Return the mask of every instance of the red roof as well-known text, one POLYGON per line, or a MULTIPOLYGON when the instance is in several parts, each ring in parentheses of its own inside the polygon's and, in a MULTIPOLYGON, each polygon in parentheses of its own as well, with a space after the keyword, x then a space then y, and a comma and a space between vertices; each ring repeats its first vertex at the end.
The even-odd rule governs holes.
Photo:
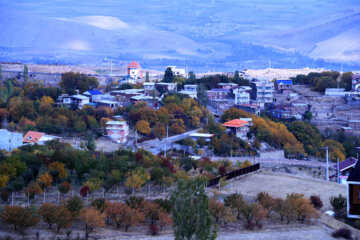
POLYGON ((23 138, 23 142, 28 143, 37 143, 41 138, 44 134, 45 133, 41 132, 28 131, 24 137, 23 138))
POLYGON ((235 119, 224 123, 223 126, 230 127, 240 127, 248 123, 249 122, 245 121, 239 119, 235 119))
POLYGON ((134 61, 132 61, 128 66, 127 64, 127 68, 141 68, 141 66, 137 63, 134 61))

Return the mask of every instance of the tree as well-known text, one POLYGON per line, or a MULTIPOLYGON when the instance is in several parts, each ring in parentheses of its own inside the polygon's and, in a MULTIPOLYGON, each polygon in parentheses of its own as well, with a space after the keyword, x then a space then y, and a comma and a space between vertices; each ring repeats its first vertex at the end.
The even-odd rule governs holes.
POLYGON ((240 76, 239 71, 236 70, 234 74, 234 79, 233 80, 235 83, 240 81, 240 76))
POLYGON ((74 218, 78 217, 81 209, 83 208, 83 203, 80 197, 76 196, 73 197, 67 200, 65 204, 66 208, 70 211, 73 217, 74 218))
POLYGON ((275 206, 275 200, 269 193, 265 192, 260 192, 257 194, 256 201, 256 202, 263 206, 267 211, 268 213, 269 214, 271 210, 272 211, 275 206))
POLYGON ((57 161, 53 162, 48 165, 48 169, 49 169, 51 173, 53 171, 58 173, 56 174, 58 178, 63 179, 61 178, 66 178, 67 176, 67 172, 64 167, 64 164, 57 161))
POLYGON ((80 218, 86 225, 85 229, 88 231, 92 232, 94 228, 104 227, 105 225, 105 214, 101 213, 95 208, 91 207, 92 208, 83 208, 80 212, 80 218))
POLYGON ((211 214, 214 218, 216 223, 218 224, 220 219, 224 216, 225 212, 225 206, 220 202, 213 198, 211 198, 209 203, 209 207, 211 214))
POLYGON ((80 189, 80 194, 82 197, 86 197, 90 192, 90 190, 89 186, 85 185, 80 189))
POLYGON ((298 216, 298 218, 303 224, 305 220, 305 219, 309 219, 313 217, 318 217, 316 213, 316 211, 312 205, 309 199, 302 197, 303 198, 299 198, 294 201, 294 206, 298 216))
POLYGON ((188 80, 193 81, 197 80, 196 79, 196 76, 194 72, 195 71, 189 71, 188 76, 188 80))
POLYGON ((167 82, 169 83, 173 82, 174 78, 174 75, 170 67, 167 67, 164 74, 163 81, 163 82, 167 82))
POLYGON ((49 228, 50 230, 52 226, 55 222, 57 210, 57 205, 49 203, 45 203, 41 205, 37 212, 43 221, 46 222, 49 226, 49 228))
POLYGON ((147 70, 145 77, 145 82, 149 82, 150 81, 149 77, 149 73, 147 70))
POLYGON ((165 210, 161 208, 158 204, 147 201, 146 200, 144 207, 143 206, 143 211, 144 215, 150 219, 151 224, 155 224, 159 219, 159 216, 161 212, 165 212, 165 210))
POLYGON ((7 184, 9 180, 9 177, 6 175, 0 175, 0 188, 4 188, 7 184))
POLYGON ((319 210, 323 207, 323 203, 320 198, 319 196, 313 195, 309 197, 311 198, 310 199, 311 203, 315 209, 319 210))
POLYGON ((171 126, 170 127, 170 131, 175 134, 180 134, 185 132, 185 128, 184 121, 181 119, 174 119, 171 126))
POLYGON ((341 194, 337 195, 339 196, 332 196, 330 199, 330 203, 334 210, 336 215, 339 216, 343 215, 346 208, 347 201, 345 197, 341 194))
POLYGON ((68 228, 72 225, 73 219, 73 217, 70 211, 64 206, 58 206, 56 212, 54 224, 55 224, 57 228, 57 232, 58 234, 60 230, 64 228, 68 228))
POLYGON ((256 226, 260 227, 259 226, 259 222, 267 217, 269 213, 262 205, 258 204, 254 203, 256 204, 252 204, 252 210, 253 216, 256 226))
POLYGON ((127 204, 113 202, 115 203, 108 203, 107 207, 106 207, 105 211, 108 217, 116 224, 118 228, 122 225, 126 232, 129 228, 129 227, 138 225, 142 222, 144 221, 144 216, 138 209, 129 207, 127 204))
POLYGON ((48 114, 51 113, 52 107, 53 103, 54 105, 54 101, 51 97, 47 96, 43 96, 40 101, 39 111, 44 114, 48 114))
POLYGON ((19 230, 22 234, 26 228, 37 225, 39 221, 39 219, 35 214, 33 209, 29 207, 13 206, 5 206, 4 210, 1 215, 2 220, 7 224, 13 225, 15 230, 19 230))
POLYGON ((236 217, 233 211, 230 207, 225 207, 224 210, 222 218, 223 223, 224 223, 225 227, 225 229, 228 223, 236 221, 236 217))
POLYGON ((29 199, 33 199, 34 198, 36 194, 41 194, 43 191, 39 185, 39 184, 35 182, 31 182, 27 187, 25 192, 28 197, 29 195, 29 199))
POLYGON ((24 79, 24 86, 27 84, 28 80, 28 67, 25 63, 24 67, 23 72, 24 77, 23 75, 24 79))
POLYGON ((37 178, 37 182, 42 189, 46 189, 50 187, 53 181, 52 177, 47 173, 40 175, 38 179, 37 178))
POLYGON ((346 91, 348 91, 352 90, 352 78, 354 74, 351 72, 346 72, 341 75, 341 86, 345 88, 346 91))
POLYGON ((163 227, 166 226, 172 225, 172 220, 170 214, 165 211, 160 211, 159 216, 158 215, 159 219, 160 230, 162 230, 163 227))
POLYGON ((85 74, 75 73, 71 72, 67 72, 63 74, 62 73, 61 80, 59 86, 65 90, 66 92, 71 94, 74 93, 74 90, 77 89, 81 92, 84 92, 90 89, 93 89, 98 87, 99 83, 96 77, 90 77, 85 74))
POLYGON ((139 132, 144 135, 146 135, 150 134, 151 130, 149 122, 145 120, 141 120, 137 122, 135 126, 135 129, 139 132))
POLYGON ((184 181, 180 181, 176 190, 172 191, 171 198, 173 205, 172 215, 175 240, 186 239, 216 239, 217 228, 214 224, 212 220, 209 208, 209 199, 205 192, 205 182, 201 180, 197 179, 196 180, 184 181))
POLYGON ((254 216, 254 211, 253 213, 252 205, 248 203, 244 202, 244 204, 243 204, 241 209, 241 213, 245 219, 246 219, 247 223, 251 223, 252 220, 254 216))
POLYGON ((96 148, 96 144, 94 138, 92 134, 88 134, 87 141, 85 144, 86 148, 90 151, 94 151, 96 148))
POLYGON ((150 181, 150 175, 147 171, 147 170, 142 167, 135 168, 132 172, 128 173, 128 176, 125 182, 125 186, 129 188, 135 189, 141 188, 149 179, 150 181))
POLYGON ((197 100, 200 106, 206 106, 207 104, 207 97, 205 85, 201 83, 197 87, 197 100))
POLYGON ((224 200, 224 202, 225 206, 229 207, 237 212, 237 218, 239 221, 241 212, 242 206, 243 206, 245 202, 244 203, 243 197, 242 195, 238 193, 234 193, 227 196, 224 200))
POLYGON ((63 194, 64 194, 68 193, 71 187, 70 183, 69 183, 66 181, 64 181, 60 186, 59 184, 58 190, 63 194))

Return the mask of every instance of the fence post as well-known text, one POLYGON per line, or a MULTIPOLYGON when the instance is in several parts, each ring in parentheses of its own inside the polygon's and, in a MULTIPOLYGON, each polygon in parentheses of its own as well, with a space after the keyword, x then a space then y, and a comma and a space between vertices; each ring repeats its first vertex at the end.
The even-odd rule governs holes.
POLYGON ((14 203, 14 192, 12 192, 12 204, 11 204, 13 207, 14 203))

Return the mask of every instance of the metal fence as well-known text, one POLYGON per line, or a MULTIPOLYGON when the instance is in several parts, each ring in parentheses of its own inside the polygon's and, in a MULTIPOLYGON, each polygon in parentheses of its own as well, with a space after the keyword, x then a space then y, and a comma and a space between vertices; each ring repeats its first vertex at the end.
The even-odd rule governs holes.
POLYGON ((229 180, 238 176, 239 176, 256 171, 260 169, 260 163, 258 163, 251 166, 243 168, 238 169, 225 174, 224 176, 220 176, 212 179, 208 182, 207 187, 211 187, 216 185, 219 184, 220 179, 224 177, 226 177, 226 180, 229 180))

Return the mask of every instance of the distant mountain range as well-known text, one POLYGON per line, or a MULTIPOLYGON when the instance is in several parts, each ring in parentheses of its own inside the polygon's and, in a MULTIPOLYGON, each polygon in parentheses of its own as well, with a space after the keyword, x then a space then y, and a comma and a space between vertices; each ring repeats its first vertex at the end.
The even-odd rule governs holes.
POLYGON ((210 70, 229 71, 245 68, 264 68, 268 66, 282 68, 321 67, 339 70, 341 63, 345 69, 359 69, 360 63, 360 2, 356 0, 304 0, 295 2, 284 0, 266 0, 238 1, 234 0, 210 1, 170 0, 166 1, 154 0, 134 0, 130 1, 120 0, 89 0, 85 1, 59 0, 50 1, 42 0, 14 1, 10 0, 0 0, 0 61, 18 61, 38 63, 101 64, 105 58, 111 58, 118 64, 124 64, 131 60, 137 60, 146 68, 162 69, 167 65, 187 66, 197 71, 206 71, 210 70))

